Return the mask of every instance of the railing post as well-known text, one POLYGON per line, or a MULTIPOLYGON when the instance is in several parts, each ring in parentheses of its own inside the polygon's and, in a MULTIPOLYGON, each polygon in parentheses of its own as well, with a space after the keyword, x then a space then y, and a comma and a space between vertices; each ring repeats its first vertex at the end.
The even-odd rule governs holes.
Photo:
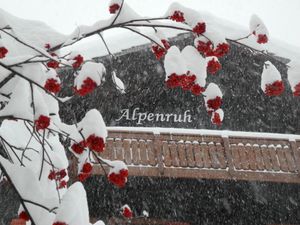
POLYGON ((289 142, 295 159, 295 161, 297 172, 299 175, 300 173, 300 153, 297 147, 296 142, 295 140, 290 140, 289 142))
POLYGON ((222 136, 224 147, 225 152, 228 164, 228 170, 229 174, 233 175, 234 171, 234 168, 233 159, 230 148, 229 139, 227 136, 222 136))
POLYGON ((160 134, 154 134, 154 147, 157 159, 159 174, 162 175, 164 174, 164 169, 162 153, 162 143, 160 139, 160 134))

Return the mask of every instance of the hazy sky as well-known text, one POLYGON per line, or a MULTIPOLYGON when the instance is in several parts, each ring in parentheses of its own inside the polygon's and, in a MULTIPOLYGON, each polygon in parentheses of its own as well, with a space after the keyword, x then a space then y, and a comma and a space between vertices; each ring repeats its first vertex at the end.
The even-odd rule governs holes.
MULTIPOLYGON (((176 1, 191 8, 208 11, 220 17, 244 26, 248 27, 249 18, 254 13, 260 16, 268 28, 271 37, 280 39, 294 45, 300 46, 300 0, 204 0, 126 0, 139 14, 149 16, 161 16, 165 11, 170 3, 176 1)), ((69 34, 78 25, 84 24, 89 25, 100 19, 108 18, 108 4, 109 0, 0 0, 0 7, 14 15, 22 18, 40 20, 45 22, 58 31, 65 34, 69 34)))

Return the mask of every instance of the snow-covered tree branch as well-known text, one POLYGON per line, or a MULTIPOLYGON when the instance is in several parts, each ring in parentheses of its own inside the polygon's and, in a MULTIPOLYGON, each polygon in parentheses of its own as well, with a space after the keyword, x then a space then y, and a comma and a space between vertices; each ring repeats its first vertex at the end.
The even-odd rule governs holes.
MULTIPOLYGON (((210 14, 193 10, 176 3, 172 4, 164 16, 153 18, 140 16, 122 0, 111 0, 109 10, 112 15, 109 19, 95 22, 94 26, 80 26, 69 36, 58 35, 41 23, 35 24, 35 32, 21 30, 22 21, 0 11, 0 99, 1 103, 0 118, 0 160, 1 178, 9 181, 20 199, 19 217, 31 224, 42 225, 90 225, 86 194, 82 182, 90 176, 94 165, 99 165, 104 169, 109 181, 120 188, 124 187, 127 181, 128 173, 127 165, 120 161, 111 161, 102 157, 108 132, 101 114, 97 109, 89 110, 81 121, 77 121, 75 112, 68 110, 74 119, 72 124, 63 123, 59 113, 60 108, 67 107, 67 101, 75 96, 85 96, 100 88, 105 81, 106 65, 90 59, 84 59, 80 52, 69 52, 64 55, 60 51, 88 37, 95 35, 100 37, 110 55, 110 48, 102 34, 111 29, 123 28, 146 39, 152 43, 152 50, 157 59, 163 61, 166 76, 165 81, 166 88, 175 88, 190 92, 192 95, 203 96, 207 112, 210 116, 213 124, 220 126, 226 117, 222 109, 223 94, 218 84, 212 82, 207 85, 207 77, 216 75, 223 68, 219 59, 229 54, 231 43, 242 45, 257 54, 264 54, 267 58, 263 70, 260 89, 268 96, 279 96, 285 88, 280 74, 271 61, 279 61, 262 46, 269 42, 270 36, 264 23, 256 16, 251 17, 249 32, 243 36, 234 38, 219 30, 210 14), (181 49, 176 46, 171 46, 164 32, 167 28, 191 33, 195 41, 181 49), (62 99, 59 94, 63 84, 58 76, 59 68, 70 68, 74 77, 73 95, 62 99), (68 171, 69 163, 66 150, 77 158, 77 175, 75 183, 71 184, 68 171), (69 142, 68 150, 64 148, 62 140, 69 142)), ((300 76, 293 70, 300 65, 292 62, 288 79, 294 96, 300 96, 300 76)), ((110 75, 114 84, 120 91, 124 91, 124 85, 115 72, 110 75)), ((133 216, 130 206, 125 205, 122 209, 123 215, 129 219, 133 216)))

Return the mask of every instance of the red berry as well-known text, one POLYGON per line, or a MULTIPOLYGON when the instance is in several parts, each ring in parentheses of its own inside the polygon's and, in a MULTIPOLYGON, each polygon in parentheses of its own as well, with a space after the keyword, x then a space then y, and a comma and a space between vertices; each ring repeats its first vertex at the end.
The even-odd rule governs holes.
POLYGON ((268 42, 268 38, 266 34, 259 34, 257 38, 257 43, 262 44, 264 44, 268 42))
POLYGON ((5 57, 8 52, 8 50, 4 47, 0 47, 0 59, 5 57))
POLYGON ((203 54, 207 56, 208 55, 212 54, 213 50, 212 49, 212 44, 209 40, 208 42, 198 41, 197 43, 197 47, 196 45, 198 51, 203 54))
POLYGON ((84 60, 82 56, 80 54, 78 55, 72 59, 76 61, 72 64, 72 65, 74 69, 78 69, 82 64, 84 60))
POLYGON ((162 39, 161 42, 162 42, 165 49, 168 50, 170 47, 170 45, 168 41, 164 39, 162 39))
POLYGON ((214 112, 216 113, 213 114, 212 123, 218 126, 220 126, 222 123, 219 113, 214 112))
POLYGON ((196 80, 196 76, 194 75, 188 76, 190 75, 181 75, 181 85, 182 89, 186 91, 191 89, 193 85, 195 80, 196 80))
POLYGON ((63 222, 58 221, 52 224, 53 225, 67 225, 67 224, 63 222))
POLYGON ((46 84, 45 82, 44 88, 50 92, 54 93, 54 94, 58 93, 61 89, 60 83, 58 82, 59 81, 53 78, 49 78, 51 79, 47 79, 46 84))
POLYGON ((42 115, 41 114, 37 120, 35 120, 35 126, 37 131, 46 129, 50 124, 50 118, 46 116, 42 115))
POLYGON ((202 34, 206 31, 206 25, 203 21, 203 23, 200 22, 198 23, 197 24, 193 29, 193 32, 197 34, 197 35, 201 35, 202 34))
POLYGON ((19 216, 19 219, 22 219, 26 221, 29 221, 30 219, 29 215, 24 211, 23 211, 19 214, 18 218, 19 216))
POLYGON ((285 88, 283 82, 278 80, 276 81, 271 84, 266 84, 265 90, 265 94, 268 96, 277 96, 281 95, 284 91, 285 88))
POLYGON ((110 14, 114 14, 120 9, 120 5, 118 4, 114 4, 110 6, 109 9, 110 14))
POLYGON ((60 185, 56 188, 59 189, 66 188, 67 186, 67 182, 64 180, 63 180, 58 184, 60 185))
POLYGON ((92 150, 98 152, 102 152, 104 149, 105 145, 104 141, 102 137, 98 137, 93 134, 94 135, 90 135, 87 139, 86 142, 86 146, 90 148, 92 150))
POLYGON ((127 183, 128 171, 129 170, 123 169, 121 170, 117 174, 113 172, 108 175, 108 180, 112 183, 120 188, 124 188, 126 181, 127 183))
POLYGON ((166 49, 161 47, 162 46, 157 45, 153 45, 152 47, 152 51, 155 55, 157 59, 158 60, 164 56, 166 52, 166 49))
POLYGON ((121 169, 119 173, 120 173, 120 175, 127 178, 128 176, 128 170, 126 169, 121 169))
POLYGON ((47 49, 50 49, 51 47, 49 43, 47 43, 43 46, 47 49))
POLYGON ((93 168, 91 164, 89 163, 85 163, 82 168, 81 172, 86 173, 91 173, 92 172, 92 168, 93 168))
POLYGON ((84 164, 79 175, 78 174, 78 179, 82 182, 88 178, 91 174, 92 170, 92 166, 91 164, 87 162, 87 163, 84 164))
POLYGON ((213 55, 217 57, 221 57, 227 54, 228 53, 230 48, 228 44, 226 43, 220 43, 222 44, 218 44, 216 49, 213 51, 213 55))
POLYGON ((183 22, 185 21, 184 14, 183 12, 176 10, 178 11, 174 11, 173 15, 170 16, 170 19, 177 22, 183 22))
POLYGON ((133 213, 129 207, 125 206, 124 208, 123 206, 123 210, 122 215, 127 218, 132 218, 133 217, 133 213))
POLYGON ((210 109, 216 110, 219 109, 222 104, 222 98, 218 96, 217 97, 213 99, 209 99, 207 102, 207 107, 210 109))
POLYGON ((179 76, 174 73, 170 75, 169 75, 167 80, 166 83, 167 87, 170 88, 175 88, 180 86, 180 80, 181 80, 179 76))
POLYGON ((205 91, 205 88, 202 87, 198 84, 194 84, 191 89, 191 92, 195 95, 199 95, 205 91))
POLYGON ((49 68, 57 69, 59 66, 59 62, 52 60, 48 62, 47 65, 49 68))
POLYGON ((213 74, 214 74, 222 68, 221 64, 213 58, 213 59, 210 60, 207 65, 207 69, 208 73, 213 74))
POLYGON ((93 92, 93 90, 97 87, 97 83, 89 77, 87 78, 83 81, 83 84, 82 84, 80 89, 78 89, 75 87, 74 89, 77 94, 81 96, 84 96, 92 92, 93 92))
POLYGON ((61 169, 58 173, 60 179, 63 179, 67 174, 66 170, 64 168, 62 171, 61 169))
POLYGON ((56 175, 55 171, 51 170, 48 176, 48 179, 52 180, 56 179, 56 175))
POLYGON ((72 148, 73 151, 78 154, 82 154, 84 150, 84 149, 86 146, 85 141, 82 141, 78 143, 74 143, 71 148, 72 148))
POLYGON ((294 96, 300 96, 300 83, 299 83, 293 88, 295 89, 293 93, 294 96))
POLYGON ((84 181, 89 177, 90 177, 91 174, 89 173, 80 173, 78 176, 78 180, 82 182, 84 181))

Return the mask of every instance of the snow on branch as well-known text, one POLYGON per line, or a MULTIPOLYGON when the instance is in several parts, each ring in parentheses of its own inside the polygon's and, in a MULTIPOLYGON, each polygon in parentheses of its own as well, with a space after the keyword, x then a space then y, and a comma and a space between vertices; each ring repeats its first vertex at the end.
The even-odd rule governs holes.
MULTIPOLYGON (((125 185, 128 177, 128 169, 124 162, 106 159, 101 156, 106 149, 107 132, 105 123, 100 112, 95 109, 88 111, 81 121, 77 122, 77 117, 65 100, 58 97, 64 84, 60 79, 59 68, 64 67, 69 68, 74 79, 72 94, 66 98, 70 99, 75 96, 80 100, 84 96, 92 93, 105 82, 111 82, 121 93, 125 93, 125 86, 112 68, 111 81, 103 79, 106 75, 106 65, 84 58, 80 52, 74 51, 62 54, 60 50, 93 35, 99 35, 114 63, 114 58, 102 33, 117 28, 122 28, 142 37, 151 42, 151 49, 157 59, 163 62, 166 75, 165 83, 166 87, 172 89, 176 88, 196 96, 202 95, 208 115, 212 124, 221 126, 226 117, 222 108, 223 100, 222 91, 218 85, 211 81, 207 85, 207 79, 214 80, 222 70, 225 56, 230 54, 232 44, 242 46, 257 54, 261 54, 267 58, 262 72, 261 89, 267 96, 280 96, 285 88, 280 72, 270 61, 288 66, 265 50, 271 38, 267 28, 258 16, 251 16, 249 34, 234 39, 228 34, 229 30, 222 29, 211 14, 190 9, 178 3, 172 4, 163 16, 155 18, 150 18, 138 15, 124 0, 111 0, 107 8, 111 15, 109 19, 96 21, 92 26, 81 25, 77 27, 72 34, 65 36, 57 33, 43 23, 18 19, 0 9, 0 98, 1 102, 0 117, 0 166, 1 172, 0 181, 9 180, 18 196, 21 204, 17 215, 32 224, 41 225, 90 225, 86 194, 82 184, 92 173, 94 165, 99 165, 103 170, 109 182, 122 189, 125 185), (172 46, 164 32, 169 29, 190 33, 193 40, 181 49, 176 46, 172 46), (77 172, 73 178, 76 182, 69 187, 69 163, 66 152, 66 148, 76 157, 77 172), (65 107, 72 118, 72 124, 63 123, 59 113, 60 107, 65 107)), ((300 96, 299 60, 289 63, 288 79, 294 96, 300 96)), ((121 213, 127 220, 135 216, 127 204, 121 208, 121 213)), ((95 223, 101 225, 102 221, 95 223)))

